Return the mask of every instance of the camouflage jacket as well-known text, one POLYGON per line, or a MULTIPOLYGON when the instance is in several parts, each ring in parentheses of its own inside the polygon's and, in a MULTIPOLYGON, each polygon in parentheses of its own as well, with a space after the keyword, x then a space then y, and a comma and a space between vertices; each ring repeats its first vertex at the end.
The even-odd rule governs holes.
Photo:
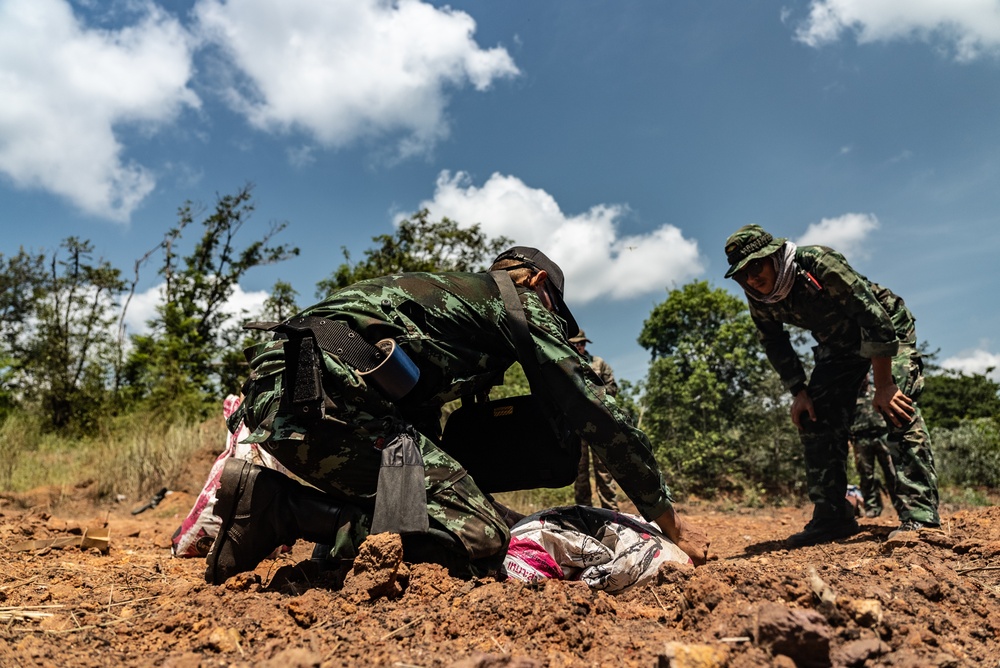
POLYGON ((797 248, 795 257, 799 270, 789 295, 775 304, 765 304, 748 295, 750 312, 768 357, 788 390, 806 381, 804 369, 783 324, 790 324, 810 331, 817 342, 816 359, 848 355, 870 358, 896 356, 901 344, 916 345, 914 318, 900 297, 855 271, 840 253, 824 246, 805 246, 797 248))
MULTIPOLYGON (((438 409, 446 402, 463 396, 481 394, 502 381, 504 371, 517 361, 516 339, 498 289, 489 273, 404 273, 360 282, 336 292, 299 314, 342 320, 371 343, 392 337, 420 369, 420 379, 399 407, 407 417, 438 409)), ((531 387, 532 394, 544 404, 554 422, 579 434, 604 460, 617 481, 645 518, 654 519, 671 507, 672 500, 645 434, 633 426, 627 414, 610 397, 594 371, 567 341, 563 319, 546 310, 533 290, 518 287, 534 348, 538 371, 531 387)))

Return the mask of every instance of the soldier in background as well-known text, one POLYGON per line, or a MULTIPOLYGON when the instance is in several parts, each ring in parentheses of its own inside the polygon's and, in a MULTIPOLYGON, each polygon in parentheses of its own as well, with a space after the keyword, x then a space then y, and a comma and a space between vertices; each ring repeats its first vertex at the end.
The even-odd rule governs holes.
POLYGON ((855 416, 850 432, 850 439, 856 467, 860 480, 859 485, 863 499, 864 514, 868 519, 880 516, 883 509, 882 492, 886 491, 895 506, 896 474, 888 444, 888 430, 885 420, 877 413, 872 405, 875 390, 867 375, 863 381, 857 399, 855 416), (876 470, 876 461, 882 471, 884 481, 878 477, 876 470))
MULTIPOLYGON (((601 459, 595 454, 591 457, 591 449, 585 442, 582 447, 577 477, 574 486, 575 504, 585 506, 592 506, 592 492, 590 480, 591 458, 593 461, 593 469, 598 499, 601 508, 618 511, 619 507, 616 497, 616 488, 614 479, 601 459)), ((607 393, 613 397, 618 395, 618 387, 611 367, 605 360, 588 352, 585 345, 592 342, 586 336, 584 331, 580 330, 577 335, 569 339, 578 352, 590 365, 603 382, 607 393)))
POLYGON ((923 362, 916 346, 915 319, 900 297, 857 272, 838 251, 822 246, 798 246, 784 238, 775 238, 758 225, 745 225, 728 238, 724 249, 730 266, 725 276, 736 280, 746 293, 750 313, 770 362, 793 397, 790 414, 803 444, 809 497, 814 505, 813 516, 804 529, 785 540, 790 547, 813 545, 851 536, 860 530, 851 507, 845 497, 849 431, 861 380, 874 371, 874 407, 886 419, 897 480, 895 489, 900 525, 889 538, 939 526, 937 478, 928 431, 917 403, 924 385, 923 362), (814 348, 815 367, 808 378, 784 324, 809 330, 818 344, 814 348))

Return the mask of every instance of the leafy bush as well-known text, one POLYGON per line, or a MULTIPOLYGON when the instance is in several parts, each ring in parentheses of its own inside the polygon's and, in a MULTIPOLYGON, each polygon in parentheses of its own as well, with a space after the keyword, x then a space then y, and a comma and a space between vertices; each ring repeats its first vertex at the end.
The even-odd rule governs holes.
POLYGON ((938 428, 932 430, 932 440, 940 486, 983 486, 995 488, 1000 487, 1000 424, 996 418, 980 418, 961 421, 958 426, 952 429, 938 428))

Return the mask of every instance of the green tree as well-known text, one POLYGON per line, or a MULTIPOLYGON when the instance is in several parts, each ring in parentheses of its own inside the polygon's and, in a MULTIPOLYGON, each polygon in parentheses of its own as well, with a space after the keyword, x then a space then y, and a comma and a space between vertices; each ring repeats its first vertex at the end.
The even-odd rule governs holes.
POLYGON ((774 488, 787 487, 792 482, 773 469, 774 459, 784 463, 793 458, 797 440, 788 419, 786 394, 764 356, 745 302, 725 291, 700 280, 670 291, 667 300, 655 307, 644 324, 638 342, 653 354, 641 403, 643 429, 649 434, 659 459, 675 486, 705 494, 753 485, 774 488))
POLYGON ((23 364, 26 359, 25 338, 36 313, 36 305, 41 303, 46 287, 45 255, 29 253, 22 247, 16 255, 6 258, 0 252, 0 419, 7 415, 22 399, 26 388, 21 383, 27 379, 22 372, 23 364))
POLYGON ((215 209, 200 222, 203 234, 191 253, 181 258, 176 247, 186 229, 195 224, 196 212, 190 201, 179 209, 179 224, 167 233, 158 248, 163 250, 163 263, 159 271, 164 281, 164 300, 157 308, 157 316, 151 320, 152 334, 133 337, 134 348, 128 363, 128 382, 138 396, 146 398, 159 408, 173 408, 185 414, 204 414, 213 404, 218 393, 224 389, 220 373, 220 353, 229 342, 220 335, 229 316, 224 307, 240 280, 254 267, 280 262, 298 254, 298 248, 270 244, 273 237, 286 227, 287 223, 273 223, 262 238, 238 249, 235 239, 254 212, 251 186, 244 186, 235 194, 218 197, 215 209))
POLYGON ((115 333, 119 298, 125 286, 119 271, 105 261, 92 262, 93 248, 91 242, 69 237, 60 245, 66 257, 52 256, 46 277, 36 293, 32 327, 25 333, 20 368, 24 378, 31 380, 23 386, 25 397, 37 402, 49 424, 54 428, 84 430, 92 427, 112 402, 110 388, 118 355, 118 342, 115 333))
MULTIPOLYGON (((237 394, 246 378, 249 368, 243 353, 244 349, 263 340, 270 338, 271 334, 261 331, 243 329, 244 319, 240 319, 223 328, 219 336, 223 342, 218 371, 220 386, 223 392, 237 394)), ((275 283, 259 314, 249 316, 253 320, 267 322, 281 322, 296 314, 300 310, 296 305, 297 293, 289 283, 280 280, 275 283)))
POLYGON ((490 240, 480 229, 478 224, 465 228, 446 217, 437 222, 429 221, 429 210, 423 209, 400 222, 394 234, 384 234, 373 237, 376 247, 365 251, 365 260, 352 264, 348 249, 341 247, 345 260, 329 277, 317 282, 317 297, 321 298, 335 290, 365 279, 403 272, 479 271, 485 269, 495 256, 513 243, 503 236, 490 240))
POLYGON ((968 375, 960 372, 942 370, 939 374, 926 376, 924 390, 920 400, 921 410, 928 425, 933 428, 955 429, 963 420, 1000 417, 1000 384, 987 377, 994 370, 990 368, 983 374, 968 375))

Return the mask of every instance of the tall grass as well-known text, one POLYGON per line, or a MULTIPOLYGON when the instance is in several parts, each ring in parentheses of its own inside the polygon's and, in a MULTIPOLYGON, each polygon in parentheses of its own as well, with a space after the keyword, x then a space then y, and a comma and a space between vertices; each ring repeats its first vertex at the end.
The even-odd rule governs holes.
POLYGON ((0 424, 0 490, 16 493, 47 486, 68 488, 92 478, 98 465, 92 453, 81 447, 79 441, 67 439, 45 431, 41 419, 32 413, 12 413, 0 424))
POLYGON ((178 488, 192 458, 204 448, 218 449, 219 443, 224 440, 225 427, 221 420, 210 420, 200 424, 181 422, 158 425, 142 416, 131 416, 115 427, 113 434, 97 446, 96 453, 103 463, 97 475, 97 496, 114 498, 120 495, 132 500, 146 498, 163 487, 174 489, 178 488))
POLYGON ((218 451, 225 434, 222 418, 198 424, 179 422, 161 425, 147 415, 133 415, 108 424, 105 433, 85 438, 71 438, 43 432, 41 421, 30 413, 15 413, 8 416, 0 426, 0 491, 17 494, 44 487, 91 487, 96 498, 124 498, 130 500, 146 498, 163 487, 179 489, 194 454, 203 450, 218 451))

